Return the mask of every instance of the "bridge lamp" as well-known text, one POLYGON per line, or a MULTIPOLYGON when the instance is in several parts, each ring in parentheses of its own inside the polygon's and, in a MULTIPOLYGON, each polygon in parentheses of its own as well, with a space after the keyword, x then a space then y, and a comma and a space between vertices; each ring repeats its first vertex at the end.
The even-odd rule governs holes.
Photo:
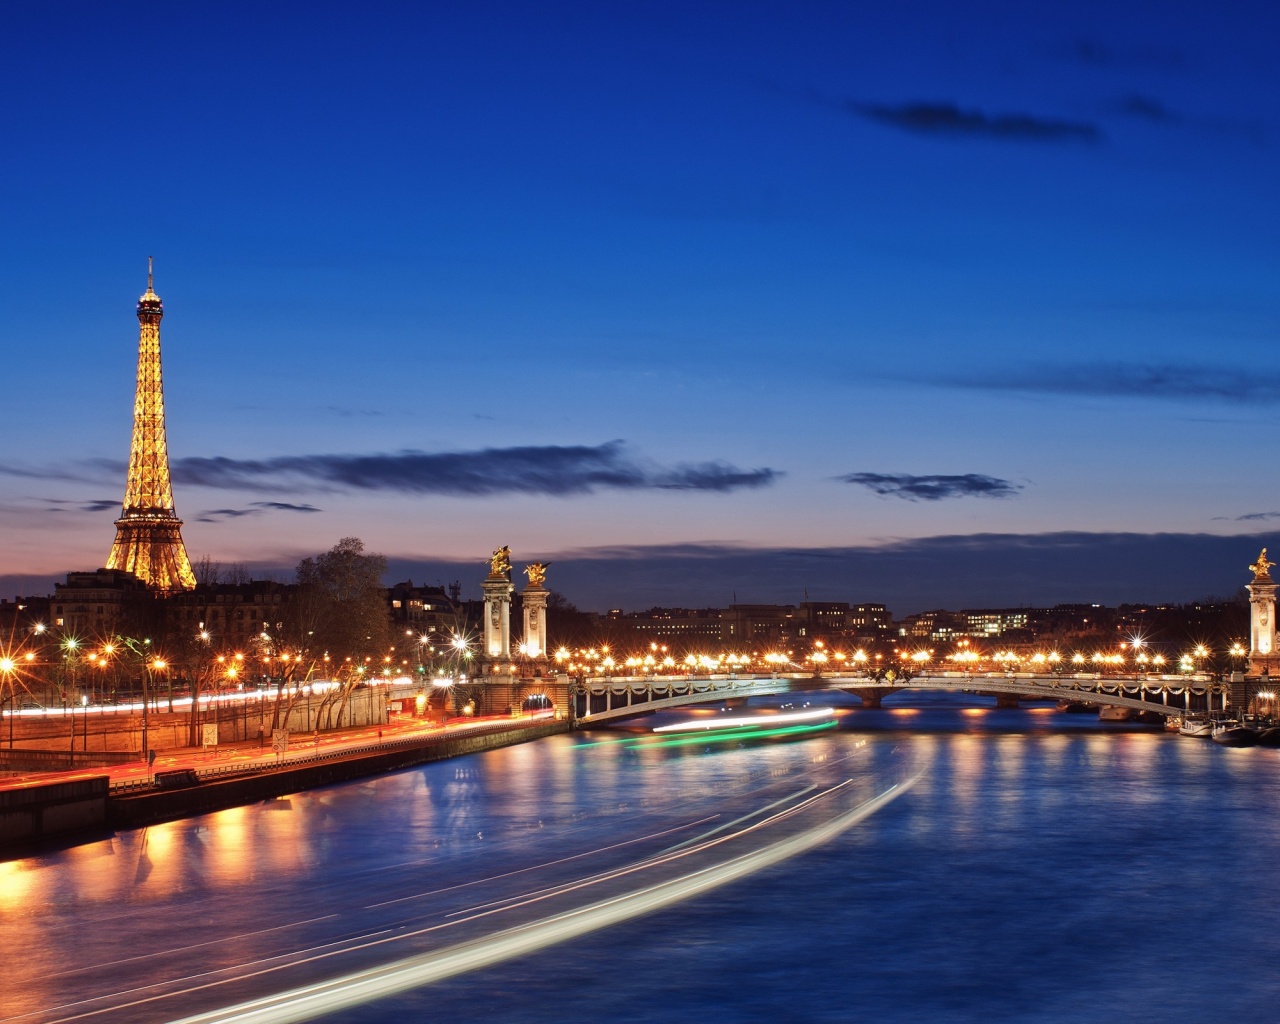
POLYGON ((1049 653, 1047 660, 1051 663, 1057 663, 1061 661, 1061 656, 1058 652, 1054 651, 1049 653))
POLYGON ((1208 656, 1208 651, 1204 645, 1197 645, 1193 652, 1194 656, 1197 658, 1204 658, 1208 656))
POLYGON ((867 662, 867 655, 865 651, 860 649, 853 654, 853 660, 861 664, 867 662))
POLYGON ((1078 652, 1073 655, 1072 660, 1073 664, 1083 664, 1085 661, 1084 655, 1078 652))

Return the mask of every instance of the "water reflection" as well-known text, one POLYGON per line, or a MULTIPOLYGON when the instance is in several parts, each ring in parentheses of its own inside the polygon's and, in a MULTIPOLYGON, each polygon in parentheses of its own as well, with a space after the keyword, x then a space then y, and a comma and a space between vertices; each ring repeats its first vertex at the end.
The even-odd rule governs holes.
POLYGON ((860 1012, 878 1019, 1106 1019, 1090 1012, 1143 993, 1167 1020, 1218 1019, 1194 992, 1172 1007, 1160 990, 1194 968, 1233 983, 1232 1015, 1250 1020, 1248 966, 1211 950, 1248 949, 1261 961, 1280 952, 1250 906, 1211 921, 1213 945, 1205 946, 1206 922, 1167 906, 1167 892, 1192 892, 1227 869, 1244 890, 1269 891, 1280 848, 1280 786, 1276 751, 1228 749, 1159 732, 1105 730, 1088 717, 986 708, 972 715, 954 704, 921 702, 920 706, 846 710, 838 730, 795 742, 667 747, 635 743, 637 726, 565 736, 119 835, 69 851, 0 865, 0 919, 11 958, 0 1004, 5 1015, 51 1006, 84 993, 189 977, 324 946, 349 933, 403 935, 423 921, 466 910, 493 886, 528 892, 657 850, 822 787, 846 785, 857 800, 924 769, 910 796, 798 860, 657 917, 583 939, 552 954, 554 966, 520 961, 348 1014, 343 1021, 424 1018, 562 1020, 559 1000, 518 1000, 511 993, 554 984, 600 1016, 649 1020, 655 970, 671 997, 661 1019, 700 1020, 718 1010, 744 1020, 765 1004, 778 1016, 830 1016, 855 989, 860 1012), (1085 1003, 1041 972, 1037 996, 1008 967, 1050 956, 1059 975, 1092 978, 1085 1003), (751 987, 718 984, 726 962, 757 964, 751 987), (1089 969, 1100 959, 1126 965, 1113 976, 1089 969), (856 950, 856 983, 848 977, 850 950, 856 950))

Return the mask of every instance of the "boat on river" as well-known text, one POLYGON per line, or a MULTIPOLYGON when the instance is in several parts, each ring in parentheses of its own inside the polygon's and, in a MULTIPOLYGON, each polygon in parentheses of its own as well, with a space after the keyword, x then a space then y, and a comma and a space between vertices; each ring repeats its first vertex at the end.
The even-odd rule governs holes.
POLYGON ((1209 719, 1202 716, 1189 716, 1182 720, 1178 729, 1179 735, 1208 738, 1213 734, 1213 724, 1209 719))
POLYGON ((1225 720, 1214 724, 1212 734, 1213 741, 1222 745, 1235 747, 1252 746, 1257 744, 1259 736, 1257 732, 1237 721, 1225 720))
POLYGON ((1099 710, 1099 720, 1103 721, 1120 722, 1129 721, 1135 717, 1135 712, 1131 709, 1127 707, 1110 705, 1102 705, 1099 710))
POLYGON ((1262 729, 1258 732, 1257 743, 1259 746, 1270 747, 1280 747, 1280 726, 1270 726, 1262 729))

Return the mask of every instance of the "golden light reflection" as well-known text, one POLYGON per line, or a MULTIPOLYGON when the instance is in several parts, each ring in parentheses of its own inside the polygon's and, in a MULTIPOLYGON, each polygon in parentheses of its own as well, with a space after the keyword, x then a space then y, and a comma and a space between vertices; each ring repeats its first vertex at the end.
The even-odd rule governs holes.
POLYGON ((37 886, 37 873, 21 861, 0 862, 0 909, 14 914, 28 908, 37 886))

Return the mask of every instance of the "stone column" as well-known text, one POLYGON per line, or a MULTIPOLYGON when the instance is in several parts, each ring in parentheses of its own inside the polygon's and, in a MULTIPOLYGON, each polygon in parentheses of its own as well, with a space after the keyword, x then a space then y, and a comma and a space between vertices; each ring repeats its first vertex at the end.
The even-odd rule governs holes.
POLYGON ((524 644, 527 657, 544 660, 547 656, 547 645, 546 606, 549 592, 541 588, 536 589, 532 586, 523 591, 524 644))
POLYGON ((548 564, 532 563, 524 570, 530 582, 522 594, 523 614, 523 641, 525 654, 531 659, 545 659, 547 655, 547 634, 546 609, 549 593, 543 585, 548 564))
POLYGON ((512 586, 507 578, 490 576, 482 584, 484 599, 484 609, 483 656, 492 660, 510 660, 510 597, 512 586))
POLYGON ((1251 621, 1251 633, 1249 667, 1249 675, 1273 674, 1280 666, 1280 657, 1276 650, 1275 594, 1276 585, 1268 571, 1274 563, 1269 563, 1265 547, 1257 562, 1248 567, 1254 572, 1254 579, 1247 587, 1250 597, 1251 621))

